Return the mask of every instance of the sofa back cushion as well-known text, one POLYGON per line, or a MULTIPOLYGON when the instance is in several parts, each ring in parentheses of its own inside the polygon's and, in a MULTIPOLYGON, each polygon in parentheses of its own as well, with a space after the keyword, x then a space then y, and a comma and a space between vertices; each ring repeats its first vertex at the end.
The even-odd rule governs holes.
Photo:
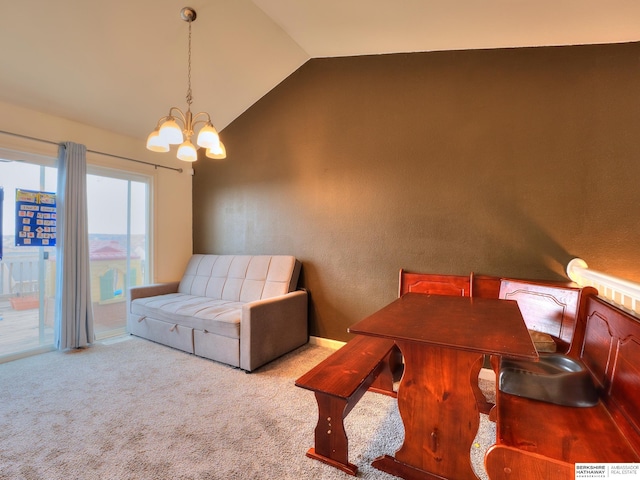
POLYGON ((300 270, 300 264, 293 256, 277 255, 215 255, 195 254, 190 260, 179 286, 180 293, 232 301, 248 302, 272 297, 285 294, 296 289, 300 270))

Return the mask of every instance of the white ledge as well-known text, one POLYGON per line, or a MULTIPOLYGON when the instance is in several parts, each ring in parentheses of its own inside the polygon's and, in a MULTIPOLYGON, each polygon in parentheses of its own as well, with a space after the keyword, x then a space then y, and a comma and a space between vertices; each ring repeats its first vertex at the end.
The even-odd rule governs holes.
POLYGON ((570 279, 581 286, 592 286, 598 290, 599 295, 618 305, 634 312, 640 315, 640 283, 634 282, 607 274, 596 270, 590 269, 585 261, 579 258, 574 258, 568 263, 566 271, 570 279))

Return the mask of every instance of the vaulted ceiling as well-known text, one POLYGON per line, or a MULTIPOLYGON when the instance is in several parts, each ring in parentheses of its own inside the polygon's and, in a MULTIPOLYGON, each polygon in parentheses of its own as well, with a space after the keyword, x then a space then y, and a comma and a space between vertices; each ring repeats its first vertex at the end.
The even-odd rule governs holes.
POLYGON ((0 100, 144 140, 157 121, 172 106, 186 109, 188 25, 180 19, 180 9, 187 5, 197 10, 197 19, 192 26, 192 64, 193 112, 209 111, 217 128, 221 130, 310 58, 424 51, 626 42, 640 40, 640 3, 636 0, 464 0, 455 2, 448 0, 189 0, 57 0, 0 0, 0 100))

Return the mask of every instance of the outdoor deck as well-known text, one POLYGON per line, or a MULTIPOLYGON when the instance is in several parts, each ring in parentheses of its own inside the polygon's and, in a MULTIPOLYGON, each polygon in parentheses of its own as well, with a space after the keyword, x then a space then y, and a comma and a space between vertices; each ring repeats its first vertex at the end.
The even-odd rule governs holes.
MULTIPOLYGON (((12 237, 5 236, 2 240, 5 254, 0 261, 0 362, 3 357, 13 357, 29 350, 46 348, 53 345, 54 335, 55 300, 54 275, 52 257, 12 247, 12 237), (42 310, 39 299, 43 291, 42 310), (40 325, 40 316, 45 320, 40 325)), ((92 287, 94 331, 97 340, 119 334, 125 333, 126 315, 126 300, 123 294, 125 290, 121 272, 127 268, 113 267, 121 260, 122 252, 115 240, 103 241, 95 238, 92 244, 92 287)), ((143 279, 142 273, 136 271, 134 278, 143 279)))
POLYGON ((37 348, 45 345, 49 345, 53 344, 53 322, 40 328, 39 323, 39 308, 30 308, 22 310, 15 310, 12 306, 8 297, 0 297, 0 356, 37 348))
MULTIPOLYGON (((45 346, 53 345, 54 306, 51 299, 46 299, 44 315, 45 321, 43 326, 39 326, 39 309, 37 305, 33 308, 28 308, 17 310, 13 307, 8 296, 0 296, 0 357, 26 351, 45 346)), ((126 306, 125 302, 102 304, 94 303, 93 307, 94 321, 94 331, 97 340, 117 334, 125 333, 126 306)))

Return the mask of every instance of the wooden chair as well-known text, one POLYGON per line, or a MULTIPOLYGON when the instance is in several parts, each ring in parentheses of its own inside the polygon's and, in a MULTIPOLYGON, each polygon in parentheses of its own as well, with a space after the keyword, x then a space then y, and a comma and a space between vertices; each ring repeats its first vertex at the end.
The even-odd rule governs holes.
POLYGON ((470 296, 471 285, 469 276, 450 275, 415 273, 410 272, 400 269, 399 280, 399 289, 398 298, 407 293, 416 293, 440 295, 463 296, 470 296))
POLYGON ((592 287, 581 288, 572 284, 554 283, 544 283, 521 280, 501 279, 499 298, 517 301, 525 322, 532 336, 536 349, 540 352, 550 352, 567 353, 571 347, 578 319, 578 314, 587 294, 597 294, 597 290, 592 287))
POLYGON ((472 272, 469 276, 422 273, 409 272, 400 268, 399 277, 399 297, 408 292, 441 295, 446 295, 489 298, 497 298, 500 290, 501 282, 500 277, 484 275, 477 275, 472 272))

